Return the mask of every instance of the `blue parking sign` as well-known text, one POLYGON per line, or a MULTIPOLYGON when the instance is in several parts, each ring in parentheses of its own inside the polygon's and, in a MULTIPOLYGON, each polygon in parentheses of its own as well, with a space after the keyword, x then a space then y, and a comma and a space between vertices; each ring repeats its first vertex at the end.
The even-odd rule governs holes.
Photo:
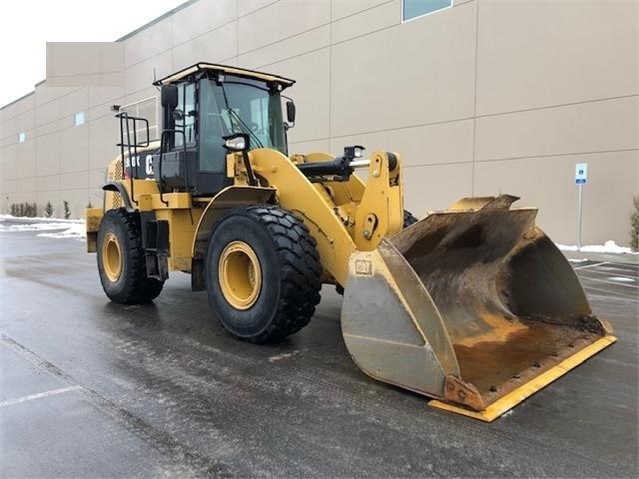
POLYGON ((576 164, 575 171, 575 183, 579 185, 580 184, 586 184, 587 182, 587 163, 578 163, 580 164, 576 164))

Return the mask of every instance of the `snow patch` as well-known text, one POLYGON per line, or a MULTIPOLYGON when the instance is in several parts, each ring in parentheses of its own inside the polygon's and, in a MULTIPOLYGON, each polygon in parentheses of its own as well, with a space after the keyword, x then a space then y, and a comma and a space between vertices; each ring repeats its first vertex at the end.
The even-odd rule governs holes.
POLYGON ((33 231, 40 231, 55 230, 66 229, 70 227, 70 223, 63 223, 51 222, 49 223, 33 223, 16 225, 12 225, 8 226, 0 225, 0 231, 18 232, 33 231))
POLYGON ((52 238, 86 238, 86 232, 85 220, 72 219, 44 218, 17 218, 10 215, 0 215, 0 232, 36 232, 53 231, 50 233, 41 233, 36 236, 52 238), (1 223, 7 220, 12 220, 19 221, 20 224, 5 225, 1 223))
POLYGON ((66 229, 64 231, 52 233, 41 233, 36 236, 45 237, 58 239, 65 238, 86 238, 86 228, 84 223, 79 223, 77 224, 72 224, 71 227, 67 228, 68 225, 65 226, 66 229))
POLYGON ((568 259, 569 262, 576 263, 586 262, 589 261, 587 258, 583 258, 581 259, 568 259))
POLYGON ((638 255, 639 252, 632 252, 630 248, 617 245, 613 240, 609 240, 604 243, 604 245, 588 245, 584 246, 579 250, 576 246, 572 245, 568 245, 556 244, 559 249, 565 251, 579 251, 583 252, 604 253, 631 254, 638 255))
POLYGON ((83 222, 83 219, 67 219, 57 218, 35 217, 15 217, 11 215, 5 214, 0 214, 0 222, 7 220, 29 221, 46 222, 70 223, 79 222, 83 222))

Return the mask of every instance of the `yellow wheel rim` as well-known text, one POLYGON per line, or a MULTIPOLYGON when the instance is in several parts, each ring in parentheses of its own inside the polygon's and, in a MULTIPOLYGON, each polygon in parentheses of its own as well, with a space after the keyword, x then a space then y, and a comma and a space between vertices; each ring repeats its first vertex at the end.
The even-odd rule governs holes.
POLYGON ((260 294, 262 282, 261 268, 257 256, 252 248, 243 241, 233 241, 226 246, 222 252, 218 266, 218 276, 221 289, 224 296, 228 303, 236 309, 245 310, 253 306, 260 294))
POLYGON ((118 239, 114 233, 110 232, 105 235, 102 246, 103 258, 103 267, 108 279, 112 282, 116 282, 121 276, 123 267, 123 257, 118 239))

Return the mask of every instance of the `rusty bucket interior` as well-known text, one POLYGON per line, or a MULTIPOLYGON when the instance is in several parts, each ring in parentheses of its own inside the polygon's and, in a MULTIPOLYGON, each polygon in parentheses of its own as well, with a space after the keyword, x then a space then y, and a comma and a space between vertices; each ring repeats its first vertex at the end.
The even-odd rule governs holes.
MULTIPOLYGON (((435 362, 442 366, 443 385, 411 379, 419 376, 418 370, 404 375, 399 362, 394 365, 395 371, 384 372, 384 338, 375 338, 375 330, 366 324, 377 321, 370 317, 367 323, 351 320, 353 307, 347 305, 345 340, 356 362, 371 376, 475 410, 480 411, 583 351, 611 332, 592 312, 582 287, 570 264, 553 243, 535 224, 537 210, 533 208, 510 209, 510 204, 517 198, 505 195, 501 197, 463 200, 446 211, 432 214, 387 240, 379 249, 388 284, 396 283, 397 304, 405 310, 407 320, 397 319, 403 315, 389 309, 393 298, 381 300, 378 308, 388 310, 387 343, 398 349, 399 337, 394 331, 412 320, 426 350, 433 352, 433 357, 426 355, 422 362, 435 362), (359 344, 379 348, 380 360, 359 344), (415 282, 423 291, 418 295, 406 290, 416 289, 415 282)), ((368 289, 375 289, 375 274, 368 279, 354 276, 353 285, 361 283, 368 289)), ((418 342, 414 338, 405 341, 406 356, 412 355, 418 342)), ((433 377, 432 367, 428 364, 422 369, 433 377)), ((410 368, 420 361, 408 361, 410 368)))

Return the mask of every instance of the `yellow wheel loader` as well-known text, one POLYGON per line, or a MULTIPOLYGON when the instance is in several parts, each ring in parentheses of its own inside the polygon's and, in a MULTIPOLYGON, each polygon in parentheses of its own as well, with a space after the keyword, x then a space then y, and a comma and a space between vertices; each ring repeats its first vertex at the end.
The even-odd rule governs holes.
POLYGON ((325 153, 289 154, 286 136, 295 119, 295 104, 281 93, 295 82, 287 78, 234 67, 200 63, 155 82, 161 91, 163 129, 158 141, 148 141, 148 120, 119 112, 121 154, 108 168, 103 208, 86 210, 88 251, 96 252, 100 278, 106 295, 116 303, 131 304, 149 302, 159 295, 170 271, 190 272, 194 291, 206 290, 216 319, 235 337, 256 343, 277 341, 300 330, 312 320, 322 284, 334 284, 343 295, 342 324, 343 339, 356 365, 373 378, 435 398, 430 404, 489 421, 616 340, 609 325, 594 316, 574 271, 549 238, 535 224, 536 208, 511 208, 516 196, 464 198, 444 211, 433 213, 418 221, 403 209, 402 159, 398 153, 377 150, 366 159, 361 146, 353 145, 336 158, 325 153), (364 168, 366 181, 353 172, 364 168))

